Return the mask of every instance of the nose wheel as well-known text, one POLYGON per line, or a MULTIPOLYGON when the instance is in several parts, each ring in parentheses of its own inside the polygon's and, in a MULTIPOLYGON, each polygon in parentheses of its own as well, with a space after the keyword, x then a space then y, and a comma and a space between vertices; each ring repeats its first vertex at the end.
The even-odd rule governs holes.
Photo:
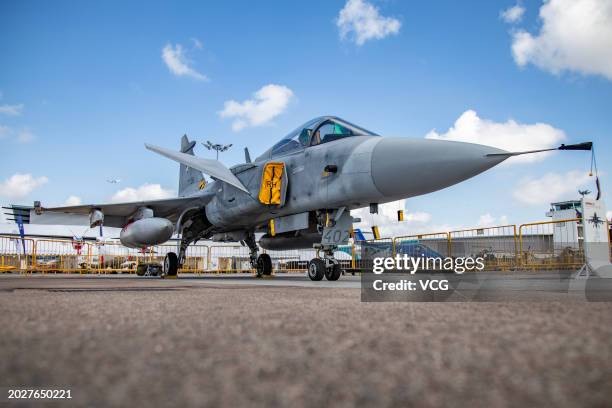
POLYGON ((313 281, 318 281, 322 280, 325 273, 325 261, 319 258, 315 258, 310 261, 308 268, 308 274, 309 278, 313 281))
POLYGON ((339 279, 342 273, 341 266, 337 260, 333 259, 325 259, 315 258, 310 261, 308 268, 308 277, 313 281, 321 281, 325 277, 329 281, 335 281, 339 279))
POLYGON ((332 267, 328 268, 326 268, 325 275, 326 279, 329 281, 335 281, 339 279, 342 273, 342 271, 341 267, 339 263, 334 263, 332 267))

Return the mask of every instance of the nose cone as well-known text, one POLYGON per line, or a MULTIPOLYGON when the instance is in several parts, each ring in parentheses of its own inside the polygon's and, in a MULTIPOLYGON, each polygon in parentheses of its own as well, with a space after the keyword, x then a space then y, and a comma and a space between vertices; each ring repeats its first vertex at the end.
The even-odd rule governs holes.
POLYGON ((386 196, 393 197, 409 197, 423 194, 441 189, 468 179, 502 162, 508 156, 486 156, 490 154, 502 154, 507 152, 496 148, 476 144, 448 141, 421 139, 383 138, 374 148, 372 156, 372 176, 377 189, 386 196))

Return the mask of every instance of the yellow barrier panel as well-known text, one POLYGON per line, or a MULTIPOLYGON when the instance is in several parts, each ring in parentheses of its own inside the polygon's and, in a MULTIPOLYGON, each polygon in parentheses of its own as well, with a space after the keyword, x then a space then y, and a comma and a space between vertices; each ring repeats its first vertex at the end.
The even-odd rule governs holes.
POLYGON ((118 273, 135 273, 139 265, 143 263, 150 263, 155 262, 153 254, 153 248, 148 248, 144 250, 125 247, 119 242, 107 242, 97 242, 90 244, 91 248, 91 253, 88 265, 83 268, 99 274, 118 273))
POLYGON ((22 239, 18 237, 6 236, 0 236, 0 273, 5 272, 19 272, 23 273, 32 271, 34 269, 35 249, 35 244, 34 240, 27 238, 22 239))
POLYGON ((34 269, 38 272, 45 273, 78 273, 89 267, 91 252, 89 244, 77 241, 54 239, 38 239, 35 243, 34 269))
POLYGON ((450 256, 455 257, 470 257, 475 258, 482 257, 484 260, 485 270, 499 270, 506 271, 514 269, 518 266, 518 242, 515 225, 504 225, 502 226, 484 227, 453 231, 449 232, 449 236, 451 247, 450 256))
POLYGON ((519 254, 520 264, 523 269, 537 270, 556 269, 579 269, 585 262, 582 234, 582 227, 581 218, 521 224, 519 228, 519 254))
MULTIPOLYGON (((209 247, 201 245, 196 246, 192 245, 187 248, 185 258, 181 267, 178 272, 181 273, 195 273, 199 274, 208 271, 209 247)), ((152 248, 151 256, 151 262, 155 262, 163 265, 166 254, 170 252, 178 253, 177 245, 169 244, 162 244, 164 245, 159 245, 152 248)))
MULTIPOLYGON (((484 257, 486 270, 547 269, 578 269, 584 262, 584 256, 581 219, 574 219, 529 223, 518 226, 510 225, 476 228, 446 232, 419 234, 389 238, 353 242, 338 248, 334 254, 345 270, 359 270, 369 267, 363 259, 370 259, 374 256, 393 257, 397 254, 407 254, 411 256, 474 257, 484 257)), ((160 245, 143 251, 126 248, 118 242, 78 242, 67 239, 22 239, 14 236, 0 236, 0 272, 85 273, 134 273, 139 265, 152 263, 161 266, 168 252, 178 252, 175 244, 160 245)), ((188 250, 180 273, 225 272, 253 273, 248 248, 240 245, 191 245, 188 250)), ((262 251, 270 254, 275 272, 306 272, 310 260, 319 256, 314 249, 300 250, 262 251)))

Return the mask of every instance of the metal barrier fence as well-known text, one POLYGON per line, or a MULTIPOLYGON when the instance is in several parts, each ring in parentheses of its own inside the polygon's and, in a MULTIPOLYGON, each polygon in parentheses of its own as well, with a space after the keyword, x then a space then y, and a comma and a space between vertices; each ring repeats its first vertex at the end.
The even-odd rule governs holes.
POLYGON ((5 272, 26 272, 33 269, 35 253, 35 240, 28 238, 23 239, 5 236, 0 236, 0 273, 5 272))
MULTIPOLYGON (((576 218, 558 221, 550 221, 513 225, 484 227, 446 232, 421 234, 352 242, 337 249, 335 255, 345 270, 355 272, 371 267, 366 260, 375 257, 394 257, 398 255, 433 257, 483 257, 486 270, 515 270, 578 269, 585 263, 581 219, 576 218)), ((144 263, 162 264, 166 253, 178 251, 176 245, 166 244, 152 247, 144 251, 127 248, 116 242, 80 242, 64 239, 38 239, 0 236, 0 272, 85 273, 135 273, 138 266, 144 263)), ((248 248, 240 245, 212 245, 189 246, 181 273, 253 273, 248 248)), ((318 256, 317 251, 313 249, 301 250, 261 251, 270 255, 274 272, 306 272, 310 260, 318 256)))
POLYGON ((579 269, 585 262, 585 258, 583 244, 581 218, 523 224, 519 226, 519 258, 520 266, 524 269, 536 270, 547 269, 579 269))
POLYGON ((85 270, 91 270, 99 274, 116 273, 135 273, 139 264, 153 262, 153 254, 154 248, 150 248, 144 251, 126 247, 116 242, 96 242, 94 243, 89 243, 90 251, 87 260, 87 264, 82 268, 85 270))
POLYGON ((209 254, 207 267, 207 271, 219 273, 248 273, 252 272, 252 268, 250 264, 250 254, 247 247, 240 245, 213 245, 209 247, 209 254))
POLYGON ((473 258, 482 257, 484 260, 484 270, 500 270, 504 271, 514 269, 518 266, 517 260, 518 256, 517 238, 515 225, 505 225, 503 226, 485 227, 453 231, 449 232, 449 245, 451 249, 449 256, 454 257, 460 256, 473 258))
POLYGON ((81 243, 64 240, 40 239, 35 242, 32 270, 44 273, 73 272, 80 272, 92 269, 91 264, 91 247, 89 243, 81 243))
MULTIPOLYGON (((196 246, 191 245, 187 248, 185 260, 178 273, 201 273, 209 269, 209 247, 200 245, 196 246)), ((151 256, 147 262, 150 262, 162 264, 167 253, 172 252, 178 253, 177 245, 167 244, 163 244, 152 248, 151 252, 151 256)))
POLYGON ((313 249, 307 249, 305 250, 274 250, 276 251, 264 250, 263 252, 269 254, 272 261, 273 271, 277 273, 288 272, 305 272, 308 267, 308 262, 312 259, 316 257, 316 251, 313 249))
POLYGON ((354 248, 353 253, 352 265, 354 270, 364 270, 373 268, 370 260, 375 257, 386 257, 395 256, 393 241, 393 238, 381 238, 371 240, 357 241, 352 244, 354 248))

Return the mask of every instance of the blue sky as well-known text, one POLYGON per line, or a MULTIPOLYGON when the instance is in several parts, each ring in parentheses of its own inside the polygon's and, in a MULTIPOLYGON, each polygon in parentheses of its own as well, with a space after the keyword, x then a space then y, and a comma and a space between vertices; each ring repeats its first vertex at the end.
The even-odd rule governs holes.
MULTIPOLYGON (((556 36, 554 28, 580 15, 580 10, 569 10, 567 0, 553 0, 547 5, 537 1, 407 2, 396 0, 296 2, 275 1, 179 2, 56 2, 8 0, 0 3, 0 149, 0 203, 29 203, 38 198, 46 205, 58 205, 75 195, 84 203, 175 193, 178 183, 178 165, 142 148, 146 142, 176 149, 183 132, 199 141, 210 140, 235 144, 221 159, 227 166, 242 161, 244 145, 256 156, 300 123, 322 114, 338 115, 383 135, 422 138, 434 129, 440 138, 475 138, 484 142, 505 143, 518 148, 537 139, 542 145, 594 140, 605 197, 608 203, 612 125, 612 36, 596 30, 556 36), (253 95, 264 86, 278 85, 267 104, 252 112, 245 101, 260 102, 253 95), (165 46, 182 65, 173 71, 161 55, 165 46), (220 115, 228 101, 237 102, 226 118, 220 115), (231 128, 236 118, 246 123, 240 131, 231 128), (517 6, 512 19, 499 13, 517 6), (120 178, 121 184, 106 183, 109 178, 120 178)), ((405 202, 406 213, 415 214, 407 230, 506 221, 517 223, 543 219, 549 201, 575 198, 579 184, 595 190, 587 176, 591 157, 585 152, 571 152, 499 167, 459 185, 405 202)), ((587 7, 593 4, 604 6, 591 17, 609 31, 612 24, 610 0, 579 0, 587 7)), ((195 153, 209 158, 213 155, 199 146, 195 153)))

